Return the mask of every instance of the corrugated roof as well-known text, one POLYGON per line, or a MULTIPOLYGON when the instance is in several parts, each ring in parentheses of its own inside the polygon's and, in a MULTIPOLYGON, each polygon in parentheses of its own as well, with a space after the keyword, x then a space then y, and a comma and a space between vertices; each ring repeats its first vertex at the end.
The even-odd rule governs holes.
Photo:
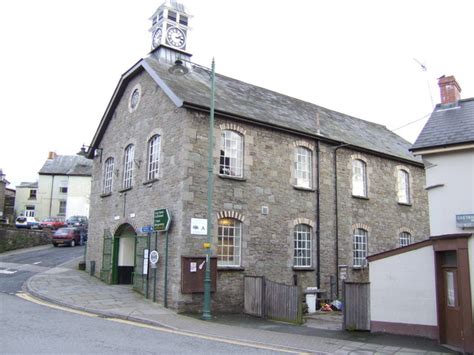
MULTIPOLYGON (((410 143, 383 126, 344 114, 307 102, 221 75, 216 74, 215 110, 247 118, 264 123, 294 130, 307 134, 316 135, 337 141, 411 161, 421 164, 421 160, 413 156, 409 151, 410 143), (320 131, 318 129, 316 116, 319 114, 320 120, 320 131)), ((169 73, 169 65, 159 62, 152 56, 144 59, 175 95, 186 103, 208 108, 210 99, 210 82, 208 72, 196 67, 185 75, 179 76, 169 73)))
POLYGON ((48 159, 38 173, 41 175, 59 175, 82 176, 92 176, 92 161, 81 156, 76 155, 74 156, 63 155, 59 155, 52 159, 48 159))
POLYGON ((474 97, 469 99, 459 100, 457 106, 448 108, 440 104, 437 105, 421 132, 416 141, 411 148, 413 151, 422 149, 474 142, 474 97))

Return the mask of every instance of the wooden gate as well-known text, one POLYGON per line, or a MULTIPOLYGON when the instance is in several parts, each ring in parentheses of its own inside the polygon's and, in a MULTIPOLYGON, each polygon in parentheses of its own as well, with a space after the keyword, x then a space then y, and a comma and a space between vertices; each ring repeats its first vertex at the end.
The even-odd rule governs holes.
POLYGON ((281 321, 302 324, 302 295, 299 287, 286 285, 267 280, 263 277, 258 277, 246 276, 244 279, 244 312, 248 314, 281 321))
POLYGON ((369 283, 344 282, 343 287, 343 302, 344 306, 343 317, 343 328, 347 330, 370 330, 370 292, 369 283))
POLYGON ((244 312, 248 314, 260 317, 264 317, 264 281, 265 281, 263 277, 258 277, 246 276, 244 279, 244 312))

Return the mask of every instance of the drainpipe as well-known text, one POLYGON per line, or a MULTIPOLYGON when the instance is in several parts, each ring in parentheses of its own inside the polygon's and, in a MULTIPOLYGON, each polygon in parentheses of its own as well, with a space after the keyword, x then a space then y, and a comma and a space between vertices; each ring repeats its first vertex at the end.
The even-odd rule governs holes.
POLYGON ((316 285, 318 289, 320 288, 321 280, 320 257, 321 253, 320 252, 320 164, 320 144, 319 140, 316 140, 316 159, 317 163, 316 186, 316 240, 317 256, 316 261, 317 259, 316 272, 316 285))
POLYGON ((52 175, 51 192, 50 196, 49 213, 48 217, 52 216, 51 211, 52 213, 52 203, 53 197, 54 183, 54 179, 55 175, 52 175))
POLYGON ((335 283, 336 281, 336 298, 339 298, 339 223, 338 218, 339 220, 338 211, 338 181, 337 158, 337 150, 340 148, 350 146, 350 144, 342 143, 340 145, 335 147, 334 152, 334 177, 335 199, 335 272, 336 278, 335 283))

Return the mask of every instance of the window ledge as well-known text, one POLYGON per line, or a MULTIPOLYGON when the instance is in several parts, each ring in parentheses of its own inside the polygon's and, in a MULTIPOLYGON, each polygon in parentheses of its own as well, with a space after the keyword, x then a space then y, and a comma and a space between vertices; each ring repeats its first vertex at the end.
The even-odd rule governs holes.
POLYGON ((229 175, 219 174, 218 175, 219 178, 233 180, 245 182, 246 180, 245 178, 232 176, 229 175))
POLYGON ((352 266, 352 269, 355 271, 360 271, 364 270, 368 268, 367 266, 352 266))
POLYGON ((112 193, 110 192, 106 193, 103 193, 99 196, 102 198, 104 198, 112 195, 112 193))
POLYGON ((126 192, 131 190, 133 187, 127 187, 129 188, 125 188, 118 191, 120 193, 126 192))
POLYGON ((357 195, 352 195, 353 198, 364 200, 369 200, 369 197, 365 196, 357 195))
POLYGON ((316 192, 316 189, 312 188, 303 187, 301 186, 293 185, 293 188, 297 190, 311 192, 316 192))
POLYGON ((410 207, 413 205, 410 203, 398 202, 397 201, 398 205, 404 206, 408 206, 410 207))
POLYGON ((159 181, 159 179, 157 178, 149 180, 148 180, 144 182, 143 181, 143 185, 152 185, 154 183, 159 181))
POLYGON ((245 271, 245 268, 238 266, 240 267, 224 266, 218 266, 217 269, 217 271, 245 271))
POLYGON ((291 268, 295 271, 315 271, 315 268, 313 267, 304 267, 298 266, 294 266, 291 268))

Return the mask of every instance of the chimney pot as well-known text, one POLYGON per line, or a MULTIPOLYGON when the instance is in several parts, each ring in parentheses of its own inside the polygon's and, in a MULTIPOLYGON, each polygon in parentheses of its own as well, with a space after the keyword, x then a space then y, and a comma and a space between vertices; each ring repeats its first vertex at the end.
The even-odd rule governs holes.
POLYGON ((51 151, 47 153, 49 154, 48 155, 47 159, 50 160, 54 159, 58 156, 57 155, 55 152, 51 151))
POLYGON ((441 104, 454 104, 461 98, 460 94, 462 90, 454 76, 444 76, 444 75, 438 79, 438 83, 440 90, 441 104))

